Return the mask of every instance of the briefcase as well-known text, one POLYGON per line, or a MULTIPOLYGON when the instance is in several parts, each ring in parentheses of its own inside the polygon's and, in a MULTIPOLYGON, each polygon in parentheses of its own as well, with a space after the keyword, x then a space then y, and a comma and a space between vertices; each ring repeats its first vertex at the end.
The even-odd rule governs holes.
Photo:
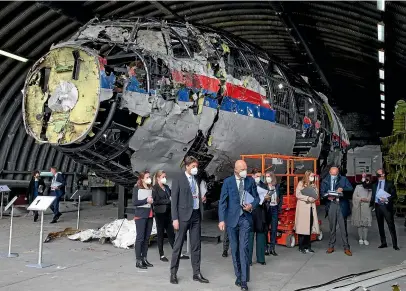
POLYGON ((303 195, 314 198, 315 199, 317 199, 317 193, 315 189, 316 188, 310 187, 305 187, 305 188, 301 190, 302 195, 303 195))

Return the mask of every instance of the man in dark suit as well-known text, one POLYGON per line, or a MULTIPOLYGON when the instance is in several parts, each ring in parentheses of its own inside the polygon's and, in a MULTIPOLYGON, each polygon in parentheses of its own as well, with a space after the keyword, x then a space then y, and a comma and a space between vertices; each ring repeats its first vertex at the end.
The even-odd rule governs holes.
POLYGON ((349 202, 347 198, 343 196, 339 197, 330 195, 325 196, 330 191, 334 191, 338 193, 342 193, 345 191, 352 191, 353 187, 352 186, 346 177, 339 175, 339 171, 337 167, 331 167, 328 175, 323 180, 321 186, 321 196, 326 199, 326 216, 328 216, 330 231, 330 235, 329 246, 327 252, 329 254, 333 253, 336 240, 337 224, 340 226, 340 231, 345 254, 352 257, 352 254, 348 240, 347 223, 347 217, 350 215, 351 211, 349 202))
POLYGON ((52 220, 51 223, 56 223, 62 214, 62 213, 59 212, 59 204, 60 198, 64 196, 65 194, 65 190, 66 182, 64 177, 62 173, 57 171, 57 167, 51 167, 51 169, 50 170, 53 176, 51 184, 51 196, 55 196, 56 198, 50 208, 53 211, 54 215, 52 220))
POLYGON ((251 212, 259 205, 259 199, 255 182, 253 178, 247 176, 247 166, 244 161, 240 160, 235 163, 234 175, 225 179, 222 188, 219 204, 219 229, 223 232, 227 226, 228 235, 230 240, 233 263, 236 279, 235 284, 241 287, 241 290, 248 290, 247 282, 249 281, 249 235, 252 228, 253 220, 251 212), (246 203, 247 192, 255 199, 250 203, 246 203))
POLYGON ((181 252, 187 231, 189 230, 191 251, 191 260, 193 271, 193 280, 203 283, 209 283, 209 281, 202 276, 200 271, 201 253, 201 212, 203 208, 202 204, 207 199, 200 192, 200 184, 196 177, 198 170, 198 160, 190 156, 185 158, 184 162, 186 170, 173 180, 172 189, 172 193, 171 210, 174 229, 177 230, 172 256, 170 270, 171 274, 170 279, 170 283, 174 284, 178 284, 177 274, 181 252))
POLYGON ((375 211, 381 240, 381 244, 378 248, 386 248, 387 246, 384 225, 384 220, 386 220, 392 239, 393 247, 395 250, 399 250, 397 242, 397 238, 394 220, 394 207, 393 202, 397 199, 396 189, 393 183, 385 179, 386 174, 383 169, 378 169, 377 172, 378 182, 373 185, 370 206, 375 208, 375 211), (377 194, 379 190, 383 190, 392 196, 386 198, 378 198, 377 194))

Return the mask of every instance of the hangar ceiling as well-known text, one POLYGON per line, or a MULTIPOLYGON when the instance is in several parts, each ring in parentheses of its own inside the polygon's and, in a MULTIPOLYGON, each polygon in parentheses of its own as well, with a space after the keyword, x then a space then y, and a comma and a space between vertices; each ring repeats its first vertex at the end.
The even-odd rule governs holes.
MULTIPOLYGON (((371 130, 385 134, 390 133, 393 107, 396 101, 403 97, 402 83, 406 70, 406 33, 404 29, 406 22, 406 2, 387 2, 385 14, 377 10, 376 1, 362 2, 312 2, 244 1, 240 2, 212 1, 115 1, 29 2, 0 2, 0 49, 19 55, 34 61, 41 57, 51 45, 69 37, 93 17, 127 17, 144 16, 174 21, 184 20, 221 29, 240 37, 278 57, 295 71, 308 78, 313 87, 329 96, 331 103, 344 112, 359 112, 370 115, 373 121, 371 130), (385 48, 386 54, 385 67, 386 121, 380 121, 380 103, 378 50, 382 47, 377 38, 377 24, 380 20, 385 22, 385 48)), ((0 178, 21 179, 23 174, 17 172, 36 168, 45 169, 54 164, 61 167, 63 171, 82 171, 83 167, 48 146, 38 146, 25 132, 21 115, 21 91, 25 76, 33 62, 23 63, 0 55, 0 178)))

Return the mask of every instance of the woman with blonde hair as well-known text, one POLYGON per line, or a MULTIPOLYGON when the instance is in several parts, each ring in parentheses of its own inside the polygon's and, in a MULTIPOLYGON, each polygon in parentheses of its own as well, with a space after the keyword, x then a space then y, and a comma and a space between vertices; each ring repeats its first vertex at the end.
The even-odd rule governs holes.
POLYGON ((318 197, 318 191, 317 187, 315 183, 315 174, 311 171, 307 170, 303 178, 298 184, 296 188, 296 194, 297 202, 295 220, 295 231, 298 235, 299 245, 299 251, 303 253, 311 253, 315 252, 311 248, 311 234, 319 234, 320 232, 318 221, 317 211, 315 203, 316 200, 317 199, 309 196, 303 195, 302 190, 309 187, 314 188, 318 197))
POLYGON ((164 236, 165 231, 166 231, 170 245, 173 248, 175 237, 171 216, 171 190, 167 185, 166 172, 160 170, 155 173, 153 180, 152 196, 154 201, 154 208, 155 218, 157 229, 157 238, 160 260, 164 262, 168 262, 168 259, 165 257, 163 248, 164 236))

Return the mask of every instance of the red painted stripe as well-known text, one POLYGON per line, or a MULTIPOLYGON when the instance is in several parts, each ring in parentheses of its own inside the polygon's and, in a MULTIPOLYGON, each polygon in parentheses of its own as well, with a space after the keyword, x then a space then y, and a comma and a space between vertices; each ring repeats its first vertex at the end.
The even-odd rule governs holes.
MULTIPOLYGON (((219 90, 220 82, 218 79, 196 74, 192 74, 187 72, 175 71, 170 72, 174 81, 183 84, 187 87, 194 88, 202 88, 211 92, 216 92, 219 90)), ((242 101, 261 106, 265 108, 271 108, 270 103, 265 103, 266 97, 257 92, 239 85, 235 85, 231 83, 226 83, 226 89, 225 96, 226 96, 242 101)))

